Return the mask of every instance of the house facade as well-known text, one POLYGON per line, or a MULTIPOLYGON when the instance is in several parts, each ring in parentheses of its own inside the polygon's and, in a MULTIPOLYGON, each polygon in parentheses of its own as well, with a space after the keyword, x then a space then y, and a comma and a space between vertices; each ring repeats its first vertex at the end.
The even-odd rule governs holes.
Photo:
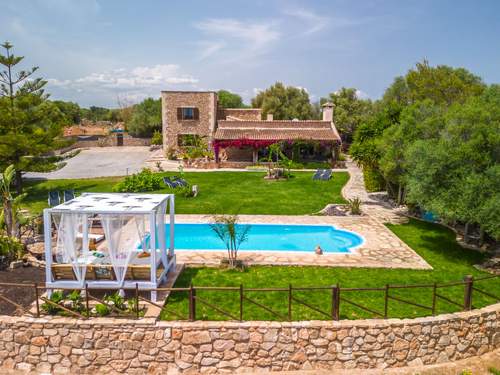
POLYGON ((193 146, 198 140, 203 139, 214 153, 215 161, 233 161, 251 163, 256 163, 261 155, 269 145, 278 142, 283 142, 292 150, 294 145, 302 144, 301 157, 335 159, 341 140, 333 120, 333 103, 325 103, 322 108, 323 114, 322 120, 274 120, 272 114, 268 114, 266 119, 262 119, 262 110, 257 108, 219 108, 217 92, 183 91, 162 91, 163 148, 166 153, 185 147, 193 146), (304 150, 309 150, 306 156, 304 150), (313 146, 303 147, 308 144, 313 146))

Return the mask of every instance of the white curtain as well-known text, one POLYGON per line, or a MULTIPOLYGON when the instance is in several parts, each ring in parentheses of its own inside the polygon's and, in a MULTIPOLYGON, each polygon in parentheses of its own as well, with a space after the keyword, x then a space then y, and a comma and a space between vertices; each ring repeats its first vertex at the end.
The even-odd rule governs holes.
POLYGON ((59 263, 69 263, 72 265, 75 276, 79 282, 83 282, 85 275, 86 260, 82 250, 82 239, 83 221, 86 216, 81 214, 73 213, 62 213, 59 215, 54 215, 54 220, 57 230, 56 261, 59 263))
POLYGON ((118 284, 123 287, 127 269, 134 253, 137 252, 136 243, 144 243, 145 239, 145 226, 144 221, 145 219, 143 215, 126 216, 117 214, 104 214, 100 215, 107 244, 109 254, 109 258, 114 270, 118 284))

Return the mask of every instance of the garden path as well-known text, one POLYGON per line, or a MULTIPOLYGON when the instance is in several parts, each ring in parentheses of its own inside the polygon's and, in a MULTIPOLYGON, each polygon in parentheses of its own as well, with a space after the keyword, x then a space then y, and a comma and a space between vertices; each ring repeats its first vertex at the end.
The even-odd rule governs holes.
POLYGON ((387 200, 387 194, 383 192, 368 193, 365 188, 363 177, 363 173, 360 167, 353 161, 349 158, 346 162, 346 166, 350 176, 350 178, 342 190, 342 195, 347 199, 359 198, 362 203, 362 211, 367 214, 383 223, 403 224, 408 221, 407 215, 407 210, 405 206, 396 207, 387 200))

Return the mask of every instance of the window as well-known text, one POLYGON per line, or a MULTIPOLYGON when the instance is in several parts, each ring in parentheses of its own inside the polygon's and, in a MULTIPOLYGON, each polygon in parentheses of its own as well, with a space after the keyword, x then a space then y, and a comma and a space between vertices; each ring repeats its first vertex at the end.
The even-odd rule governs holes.
POLYGON ((198 108, 194 107, 180 107, 178 108, 177 109, 177 119, 180 120, 198 120, 199 118, 199 113, 198 108))

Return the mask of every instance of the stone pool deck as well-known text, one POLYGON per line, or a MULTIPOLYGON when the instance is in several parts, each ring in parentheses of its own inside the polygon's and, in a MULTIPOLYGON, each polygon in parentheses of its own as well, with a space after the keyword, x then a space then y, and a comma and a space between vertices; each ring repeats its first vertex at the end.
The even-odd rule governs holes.
MULTIPOLYGON (((320 266, 355 267, 406 269, 433 269, 430 265, 413 250, 403 242, 378 220, 371 216, 297 216, 265 215, 239 215, 240 222, 252 224, 266 223, 285 224, 333 225, 337 228, 355 232, 364 237, 365 243, 351 253, 338 253, 318 255, 314 253, 314 243, 311 247, 310 253, 298 252, 239 252, 238 256, 248 264, 253 265, 297 265, 320 266)), ((218 265, 226 253, 218 251, 186 251, 178 250, 176 253, 178 262, 188 265, 218 265)), ((176 215, 176 223, 207 223, 211 221, 211 216, 201 215, 176 215)))

